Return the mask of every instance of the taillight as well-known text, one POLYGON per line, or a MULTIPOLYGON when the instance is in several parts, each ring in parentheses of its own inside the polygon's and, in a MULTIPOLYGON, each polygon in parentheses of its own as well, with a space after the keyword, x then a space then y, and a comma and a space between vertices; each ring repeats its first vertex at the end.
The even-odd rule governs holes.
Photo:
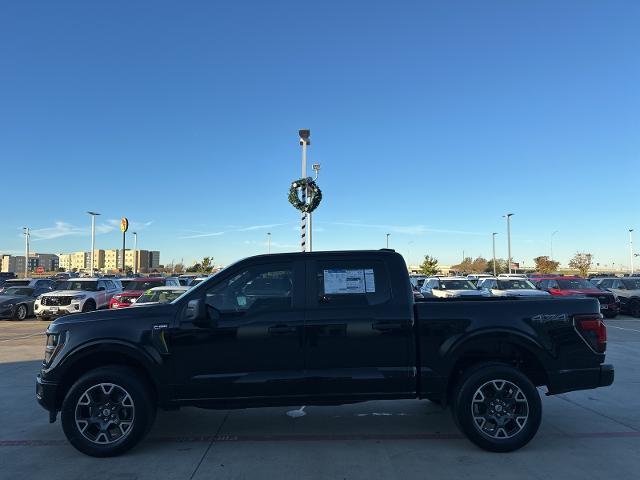
POLYGON ((605 353, 607 340, 606 327, 602 319, 602 315, 598 314, 594 314, 592 315, 578 315, 574 316, 574 324, 577 331, 593 350, 598 353, 605 353))

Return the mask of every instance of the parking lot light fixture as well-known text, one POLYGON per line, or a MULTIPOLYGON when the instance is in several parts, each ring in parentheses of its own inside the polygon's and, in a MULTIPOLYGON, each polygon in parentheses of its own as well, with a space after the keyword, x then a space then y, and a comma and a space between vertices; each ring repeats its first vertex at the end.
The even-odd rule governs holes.
POLYGON ((497 273, 496 266, 496 257, 495 240, 495 236, 499 233, 497 232, 493 232, 492 235, 493 258, 493 273, 494 277, 495 277, 497 273))
POLYGON ((271 232, 267 232, 268 242, 268 254, 271 254, 271 232))
POLYGON ((23 227, 23 232, 25 236, 25 260, 24 277, 28 279, 28 275, 29 269, 28 271, 29 257, 29 250, 30 232, 30 228, 28 227, 23 227))
POLYGON ((634 229, 629 229, 629 236, 630 256, 630 274, 633 275, 634 273, 634 263, 633 242, 633 233, 634 229))
POLYGON ((92 278, 94 276, 95 256, 95 217, 101 214, 96 212, 90 211, 86 212, 91 216, 91 256, 90 254, 91 264, 90 270, 92 278))
POLYGON ((511 244, 511 239, 510 222, 510 218, 515 214, 511 213, 508 213, 503 216, 503 218, 506 218, 507 224, 507 229, 508 251, 508 273, 511 274, 512 272, 512 267, 511 244))

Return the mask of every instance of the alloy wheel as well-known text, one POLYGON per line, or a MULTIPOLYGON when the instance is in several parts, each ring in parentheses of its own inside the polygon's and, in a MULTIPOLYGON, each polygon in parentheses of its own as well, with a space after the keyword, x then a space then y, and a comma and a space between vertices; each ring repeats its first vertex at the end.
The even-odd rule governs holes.
POLYGON ((515 384, 506 380, 496 379, 485 383, 478 388, 473 396, 471 410, 474 426, 482 434, 492 439, 507 439, 513 437, 523 430, 529 417, 529 405, 526 397, 522 390, 515 384))
POLYGON ((88 388, 78 399, 75 410, 75 422, 79 431, 86 439, 95 444, 108 445, 122 440, 131 432, 135 417, 135 406, 131 395, 121 386, 111 383, 99 383, 88 388))

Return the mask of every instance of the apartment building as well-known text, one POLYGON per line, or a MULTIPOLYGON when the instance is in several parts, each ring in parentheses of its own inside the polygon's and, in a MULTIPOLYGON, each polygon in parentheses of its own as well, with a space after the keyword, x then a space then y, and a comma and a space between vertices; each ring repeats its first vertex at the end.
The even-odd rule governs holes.
MULTIPOLYGON (((54 271, 58 269, 59 263, 58 255, 54 254, 46 254, 34 253, 29 255, 28 270, 30 271, 34 271, 39 267, 43 267, 48 272, 54 271)), ((2 255, 0 258, 0 272, 7 272, 22 273, 25 269, 25 256, 2 255)))

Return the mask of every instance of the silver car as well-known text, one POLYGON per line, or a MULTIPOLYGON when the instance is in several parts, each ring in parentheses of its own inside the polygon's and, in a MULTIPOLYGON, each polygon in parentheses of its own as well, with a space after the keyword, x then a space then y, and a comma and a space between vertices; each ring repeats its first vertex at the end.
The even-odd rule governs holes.
POLYGON ((425 280, 420 292, 425 298, 446 298, 469 297, 486 297, 490 296, 489 291, 478 290, 470 281, 463 277, 433 277, 425 280))
POLYGON ((640 277, 626 277, 622 278, 612 277, 599 279, 597 286, 598 288, 609 291, 615 295, 620 302, 620 310, 627 313, 635 317, 640 317, 640 277))
POLYGON ((536 288, 529 280, 522 278, 508 278, 501 277, 497 278, 481 279, 477 288, 488 291, 493 296, 508 296, 531 297, 548 297, 552 296, 548 292, 536 289, 536 288))

